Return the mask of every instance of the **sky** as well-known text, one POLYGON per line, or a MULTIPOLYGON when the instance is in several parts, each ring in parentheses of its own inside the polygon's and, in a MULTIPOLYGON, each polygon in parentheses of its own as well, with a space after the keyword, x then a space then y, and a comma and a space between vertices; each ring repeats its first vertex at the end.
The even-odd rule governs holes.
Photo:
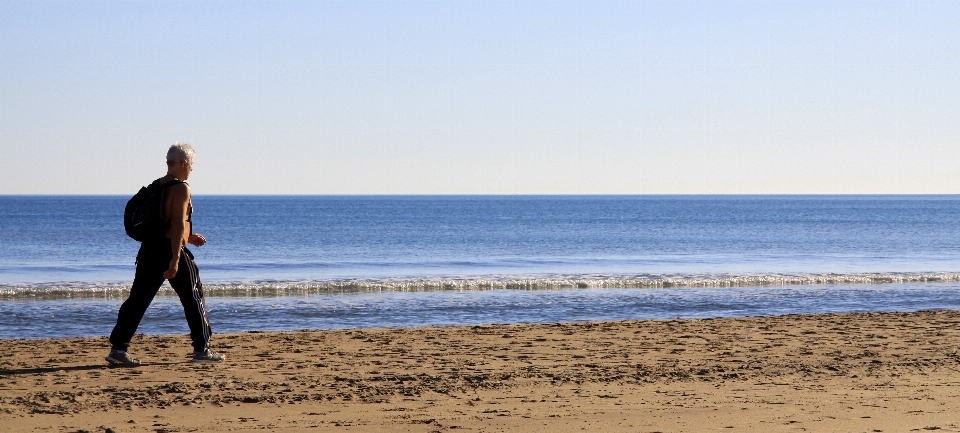
POLYGON ((191 143, 198 153, 190 181, 194 194, 839 194, 960 193, 960 1, 252 1, 0 1, 0 194, 129 194, 165 173, 165 149, 176 141, 191 143))

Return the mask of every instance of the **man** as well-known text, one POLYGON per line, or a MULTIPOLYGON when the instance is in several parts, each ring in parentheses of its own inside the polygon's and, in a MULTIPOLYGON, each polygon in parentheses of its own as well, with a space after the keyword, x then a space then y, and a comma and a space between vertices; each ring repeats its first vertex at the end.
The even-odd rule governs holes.
POLYGON ((177 142, 169 148, 166 158, 168 170, 165 176, 154 182, 163 186, 163 220, 167 228, 164 232, 142 242, 137 257, 135 277, 127 300, 121 305, 116 324, 110 336, 112 348, 106 359, 113 366, 139 366, 139 360, 130 358, 127 352, 130 342, 145 312, 164 281, 168 280, 179 297, 184 309, 194 350, 193 361, 203 363, 218 363, 224 360, 223 356, 212 351, 208 345, 211 331, 204 303, 199 273, 192 254, 186 247, 187 243, 200 247, 206 243, 206 238, 192 231, 192 203, 189 186, 185 182, 193 169, 194 151, 190 145, 177 142))

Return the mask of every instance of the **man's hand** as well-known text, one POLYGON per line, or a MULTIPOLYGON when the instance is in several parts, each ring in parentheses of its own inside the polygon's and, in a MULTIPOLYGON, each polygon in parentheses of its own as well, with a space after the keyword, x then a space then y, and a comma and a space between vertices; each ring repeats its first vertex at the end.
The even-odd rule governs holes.
POLYGON ((178 267, 179 257, 174 257, 176 258, 171 259, 168 270, 163 273, 163 278, 168 280, 174 278, 178 272, 178 267))
POLYGON ((191 234, 190 236, 189 234, 188 242, 193 245, 199 247, 203 246, 206 242, 206 240, 204 236, 199 234, 191 234))

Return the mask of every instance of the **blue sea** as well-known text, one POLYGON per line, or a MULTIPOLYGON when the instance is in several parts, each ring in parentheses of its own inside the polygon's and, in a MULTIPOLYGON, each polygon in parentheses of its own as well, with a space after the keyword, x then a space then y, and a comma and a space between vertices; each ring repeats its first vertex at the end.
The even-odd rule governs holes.
MULTIPOLYGON (((207 246, 192 249, 199 264, 214 332, 576 321, 874 311, 907 311, 960 308, 960 196, 251 196, 198 196, 194 196, 194 229, 208 238, 207 246)), ((121 221, 127 196, 0 196, 0 339, 108 335, 133 277, 137 243, 125 236, 121 221)), ((139 331, 145 333, 187 333, 186 323, 176 297, 165 287, 149 309, 139 331)))

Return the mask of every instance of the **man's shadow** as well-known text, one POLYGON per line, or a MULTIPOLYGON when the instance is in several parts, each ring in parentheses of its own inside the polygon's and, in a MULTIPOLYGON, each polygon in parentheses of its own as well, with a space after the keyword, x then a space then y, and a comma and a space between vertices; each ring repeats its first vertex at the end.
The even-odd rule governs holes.
POLYGON ((72 366, 31 368, 4 370, 0 370, 0 376, 25 375, 45 373, 76 371, 101 370, 127 369, 134 370, 142 369, 147 367, 156 366, 165 366, 190 363, 190 360, 177 362, 167 362, 143 364, 137 367, 121 366, 112 366, 103 364, 72 366))

